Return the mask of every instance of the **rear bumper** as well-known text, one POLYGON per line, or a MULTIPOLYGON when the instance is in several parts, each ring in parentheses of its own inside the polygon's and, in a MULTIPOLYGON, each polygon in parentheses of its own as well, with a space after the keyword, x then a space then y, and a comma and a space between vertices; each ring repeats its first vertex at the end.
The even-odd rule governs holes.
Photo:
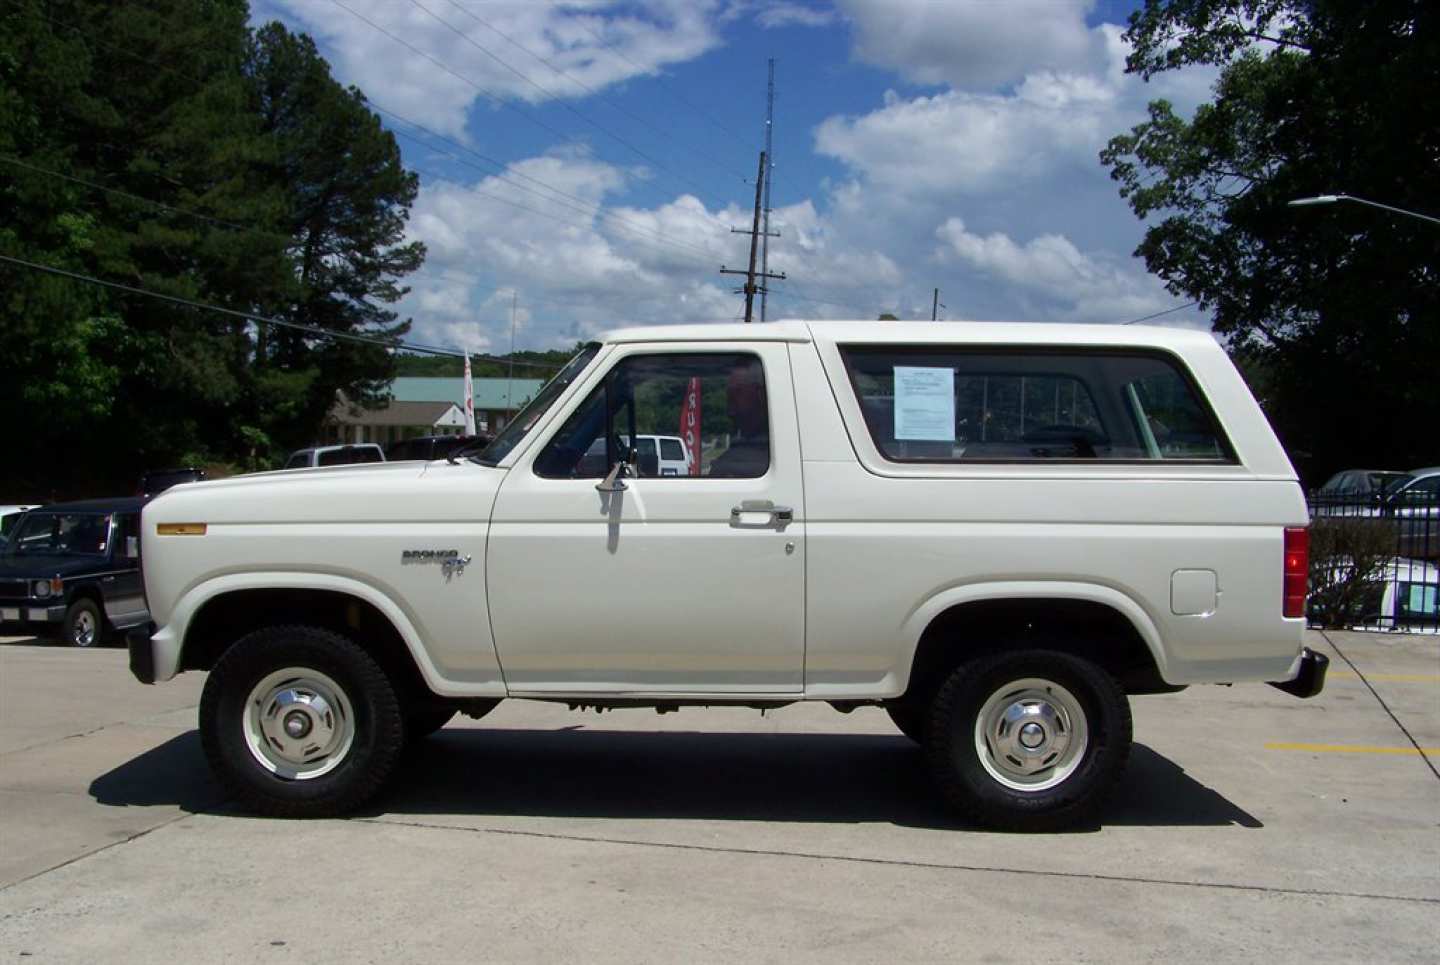
POLYGON ((1298 657, 1290 679, 1270 682, 1271 686, 1302 699, 1313 697, 1322 692, 1329 664, 1329 658, 1325 655, 1304 647, 1298 657))
POLYGON ((154 684, 156 679, 154 652, 152 638, 154 626, 151 622, 128 631, 126 639, 129 656, 129 668, 138 681, 144 684, 154 684))

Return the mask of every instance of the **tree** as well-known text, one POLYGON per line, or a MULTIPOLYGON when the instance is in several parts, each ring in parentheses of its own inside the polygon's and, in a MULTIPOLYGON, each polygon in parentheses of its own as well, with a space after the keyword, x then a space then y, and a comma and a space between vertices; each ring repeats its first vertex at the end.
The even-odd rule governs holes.
MULTIPOLYGON (((408 329, 390 306, 405 292, 398 281, 423 261, 424 247, 402 237, 418 180, 402 166, 398 147, 358 90, 337 84, 310 39, 274 24, 251 31, 246 0, 9 0, 0 7, 0 253, 172 295, 345 332, 390 339, 408 329)), ((311 439, 339 389, 362 401, 378 397, 394 370, 385 348, 289 334, 275 336, 238 319, 0 265, 0 354, 15 377, 0 379, 0 408, 21 433, 8 441, 0 488, 15 499, 126 492, 141 470, 181 462, 223 461, 254 468, 311 439)))
POLYGON ((1432 214, 1440 192, 1440 114, 1428 107, 1440 83, 1440 8, 1423 0, 1150 0, 1130 18, 1128 71, 1145 77, 1199 63, 1221 67, 1213 98, 1186 120, 1164 99, 1151 102, 1147 121, 1111 140, 1101 156, 1137 216, 1151 222, 1136 252, 1175 295, 1198 301, 1247 373, 1264 373, 1259 391, 1270 417, 1311 482, 1346 464, 1404 468, 1433 460, 1434 447, 1416 428, 1440 418, 1440 393, 1433 392, 1434 360, 1440 357, 1440 231, 1433 225, 1356 206, 1316 209, 1288 208, 1289 199, 1337 191, 1432 214))

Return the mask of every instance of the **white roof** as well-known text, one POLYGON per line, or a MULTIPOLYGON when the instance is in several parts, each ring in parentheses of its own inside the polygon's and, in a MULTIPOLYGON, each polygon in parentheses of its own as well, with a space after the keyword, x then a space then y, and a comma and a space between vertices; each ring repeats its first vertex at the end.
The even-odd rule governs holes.
POLYGON ((1213 335, 1198 330, 1157 326, 974 321, 908 321, 844 320, 822 321, 787 320, 761 323, 688 324, 615 329, 599 336, 606 343, 708 341, 772 341, 807 342, 817 339, 833 342, 864 342, 925 344, 948 343, 1174 347, 1198 344, 1214 344, 1213 335))

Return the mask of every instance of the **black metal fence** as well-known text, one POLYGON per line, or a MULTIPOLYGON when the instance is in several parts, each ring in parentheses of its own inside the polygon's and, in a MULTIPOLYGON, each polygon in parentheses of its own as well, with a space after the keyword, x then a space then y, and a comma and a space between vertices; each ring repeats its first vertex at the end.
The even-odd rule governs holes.
POLYGON ((1311 518, 1309 621, 1314 626, 1440 632, 1440 496, 1433 492, 1412 492, 1393 495, 1328 494, 1312 493, 1309 499, 1311 518))

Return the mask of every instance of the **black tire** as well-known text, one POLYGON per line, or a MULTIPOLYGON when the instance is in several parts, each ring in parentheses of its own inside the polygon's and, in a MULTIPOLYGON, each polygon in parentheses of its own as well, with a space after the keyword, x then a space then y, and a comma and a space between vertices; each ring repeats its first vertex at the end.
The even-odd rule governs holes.
POLYGON ((91 599, 83 597, 74 601, 66 611, 62 626, 62 639, 67 645, 85 648, 99 647, 105 639, 105 621, 98 605, 91 599))
POLYGON ((341 816, 361 806, 381 789, 398 760, 405 738, 405 723, 393 685, 376 661, 359 646, 337 633, 310 626, 267 627, 247 635, 226 650, 208 675, 200 707, 200 729, 205 755, 222 785, 248 809, 271 816, 298 818, 341 816), (321 681, 323 686, 334 685, 337 708, 348 702, 349 715, 337 710, 327 720, 340 721, 334 732, 351 734, 348 746, 342 743, 334 753, 319 758, 326 771, 305 777, 285 777, 261 760, 269 750, 264 740, 247 737, 247 722, 253 731, 261 718, 274 726, 278 714, 262 715, 259 708, 270 677, 289 680, 278 672, 294 668, 302 684, 321 681), (256 698, 256 717, 250 717, 252 697, 256 698))
POLYGON ((920 707, 902 698, 885 702, 884 707, 891 720, 904 736, 918 744, 924 744, 924 731, 927 718, 927 708, 920 707))
POLYGON ((444 727, 455 715, 453 707, 444 709, 427 709, 406 713, 406 742, 419 741, 432 735, 444 727))
MULTIPOLYGON (((1092 662, 1066 653, 1046 649, 1003 652, 970 661, 956 669, 941 686, 932 703, 925 749, 932 775, 948 804, 968 819, 991 828, 1014 831, 1054 831, 1095 820, 1124 768, 1132 740, 1132 719, 1127 698, 1113 676, 1092 662), (1052 686, 1024 690, 1031 703, 1053 707, 1071 705, 1079 720, 1066 710, 1057 717, 1069 726, 1053 728, 1065 735, 1067 751, 1057 754, 1055 767, 1042 767, 1048 749, 1062 746, 1047 735, 1033 762, 1039 771, 1020 777, 1025 751, 1007 759, 1003 748, 998 760, 988 737, 983 761, 976 728, 987 703, 998 710, 1022 700, 1020 693, 1004 694, 1005 687, 1023 680, 1040 680, 1052 686), (1011 786, 1033 779, 1035 788, 1011 786)), ((1008 731, 1019 738, 1019 728, 1008 731)))

